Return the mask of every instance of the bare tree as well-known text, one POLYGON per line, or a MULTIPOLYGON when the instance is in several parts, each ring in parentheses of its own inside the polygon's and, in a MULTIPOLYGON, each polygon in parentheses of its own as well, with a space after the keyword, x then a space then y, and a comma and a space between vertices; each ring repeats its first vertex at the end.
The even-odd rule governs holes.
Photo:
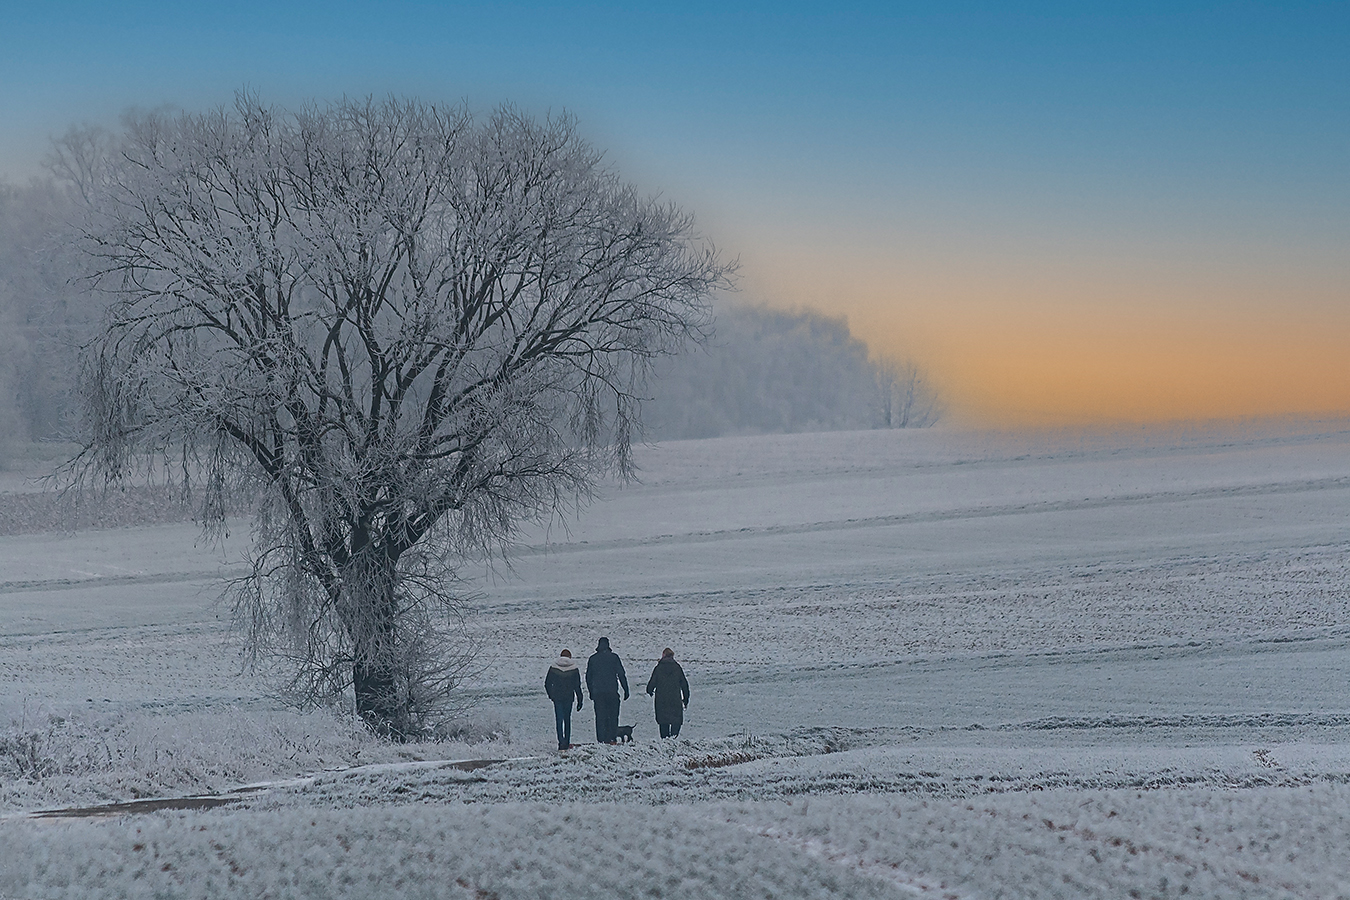
POLYGON ((631 471, 629 442, 649 361, 704 335, 710 293, 732 273, 679 208, 641 196, 609 170, 567 117, 538 121, 507 107, 480 121, 467 110, 407 100, 348 101, 284 112, 241 94, 232 107, 201 114, 136 114, 107 146, 78 133, 59 145, 54 165, 88 202, 82 230, 98 287, 114 295, 109 319, 88 353, 83 388, 90 435, 74 471, 118 480, 151 455, 184 452, 204 471, 204 516, 221 525, 228 491, 252 485, 260 498, 251 576, 232 591, 249 648, 289 659, 297 687, 310 697, 353 688, 357 710, 373 730, 396 737, 412 734, 453 687, 462 662, 437 629, 453 623, 452 577, 466 554, 494 553, 524 520, 547 516, 586 500, 598 474, 631 471))
POLYGON ((914 361, 890 356, 882 356, 874 362, 880 411, 883 428, 915 428, 932 426, 938 422, 945 410, 940 397, 931 384, 926 374, 914 361))

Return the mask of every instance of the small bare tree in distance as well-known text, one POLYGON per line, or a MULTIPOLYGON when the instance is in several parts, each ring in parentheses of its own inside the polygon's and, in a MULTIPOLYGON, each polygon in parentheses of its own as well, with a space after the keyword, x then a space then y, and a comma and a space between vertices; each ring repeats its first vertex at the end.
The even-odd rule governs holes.
POLYGON ((940 397, 929 381, 926 373, 912 360, 883 355, 874 362, 876 374, 879 404, 883 426, 887 428, 920 428, 932 426, 938 422, 945 410, 940 397))
POLYGON ((711 295, 732 273, 679 207, 641 196, 607 167, 566 116, 538 121, 509 106, 481 119, 466 109, 395 98, 278 109, 242 93, 233 106, 199 114, 133 113, 118 136, 74 132, 57 146, 53 164, 84 199, 81 231, 97 288, 112 294, 110 317, 87 352, 82 383, 89 437, 71 473, 117 481, 156 455, 185 453, 201 467, 206 522, 223 525, 226 495, 247 488, 259 497, 251 575, 231 585, 236 612, 254 659, 279 655, 303 697, 314 699, 352 689, 358 714, 376 732, 399 738, 416 733, 447 699, 463 669, 463 649, 446 645, 455 607, 452 579, 465 555, 495 553, 522 523, 584 503, 602 472, 631 473, 630 438, 650 360, 705 335, 711 295))

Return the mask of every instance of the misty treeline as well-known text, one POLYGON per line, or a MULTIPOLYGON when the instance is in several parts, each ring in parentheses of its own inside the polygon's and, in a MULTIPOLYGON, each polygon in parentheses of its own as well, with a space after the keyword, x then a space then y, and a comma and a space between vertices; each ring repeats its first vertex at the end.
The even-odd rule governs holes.
POLYGON ((50 179, 15 188, 0 181, 0 463, 9 458, 23 443, 59 440, 70 436, 76 424, 74 386, 79 344, 90 335, 101 315, 101 304, 70 283, 81 262, 74 252, 64 225, 74 204, 66 191, 50 179))
POLYGON ((713 335, 707 342, 681 355, 658 360, 651 388, 652 398, 644 407, 643 418, 647 436, 655 440, 718 437, 723 435, 887 428, 926 427, 935 424, 944 413, 943 401, 924 370, 911 360, 893 355, 871 355, 867 345, 850 331, 847 320, 810 309, 791 311, 725 300, 716 304, 713 335))
MULTIPOLYGON (((843 319, 809 309, 789 311, 722 298, 715 306, 713 335, 706 344, 658 363, 643 410, 644 436, 651 440, 702 438, 739 434, 930 426, 944 413, 940 397, 921 368, 908 359, 872 354, 843 319)), ((80 344, 92 334, 103 313, 104 297, 81 290, 75 275, 81 263, 64 228, 73 204, 64 187, 53 180, 35 180, 22 187, 0 183, 0 464, 10 459, 26 444, 77 438, 79 401, 74 392, 80 344)))

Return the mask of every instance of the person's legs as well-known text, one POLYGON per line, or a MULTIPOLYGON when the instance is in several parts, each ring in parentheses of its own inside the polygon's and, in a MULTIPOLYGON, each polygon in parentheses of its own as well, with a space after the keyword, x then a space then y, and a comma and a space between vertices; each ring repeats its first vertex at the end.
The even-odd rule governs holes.
POLYGON ((619 714, 619 699, 617 694, 599 694, 591 697, 596 719, 596 738, 598 743, 607 743, 615 741, 619 714))
POLYGON ((559 749, 567 749, 570 743, 570 718, 571 702, 555 702, 555 720, 559 749))
POLYGON ((669 736, 674 737, 679 735, 682 722, 674 722, 669 725, 669 736))
POLYGON ((660 738, 666 738, 671 736, 671 727, 669 723, 662 722, 658 722, 660 734, 660 738))

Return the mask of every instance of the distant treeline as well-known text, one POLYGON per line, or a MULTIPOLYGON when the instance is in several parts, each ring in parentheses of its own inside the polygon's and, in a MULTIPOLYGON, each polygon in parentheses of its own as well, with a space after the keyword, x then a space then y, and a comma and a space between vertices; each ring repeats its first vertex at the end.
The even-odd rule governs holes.
MULTIPOLYGON (((732 434, 920 426, 933 424, 941 414, 940 404, 918 368, 908 362, 870 356, 866 345, 851 333, 845 320, 810 310, 791 312, 727 301, 718 306, 712 339, 682 356, 659 361, 644 409, 645 435, 650 440, 709 437, 732 434)), ((70 200, 59 184, 37 180, 25 186, 0 185, 0 464, 25 444, 71 439, 78 430, 78 403, 75 394, 79 347, 102 316, 102 300, 81 290, 75 276, 80 267, 62 230, 70 200)))
POLYGON ((851 333, 845 318, 828 316, 814 310, 785 311, 763 306, 724 302, 717 307, 714 333, 707 345, 659 362, 643 417, 649 440, 715 437, 720 435, 931 426, 941 417, 943 407, 921 368, 907 360, 871 355, 866 344, 851 333))
POLYGON ((77 269, 70 241, 64 238, 62 226, 71 200, 52 182, 35 182, 22 188, 0 184, 0 461, 19 443, 59 440, 72 434, 76 424, 74 389, 79 347, 103 312, 100 302, 81 291, 71 280, 77 269))

